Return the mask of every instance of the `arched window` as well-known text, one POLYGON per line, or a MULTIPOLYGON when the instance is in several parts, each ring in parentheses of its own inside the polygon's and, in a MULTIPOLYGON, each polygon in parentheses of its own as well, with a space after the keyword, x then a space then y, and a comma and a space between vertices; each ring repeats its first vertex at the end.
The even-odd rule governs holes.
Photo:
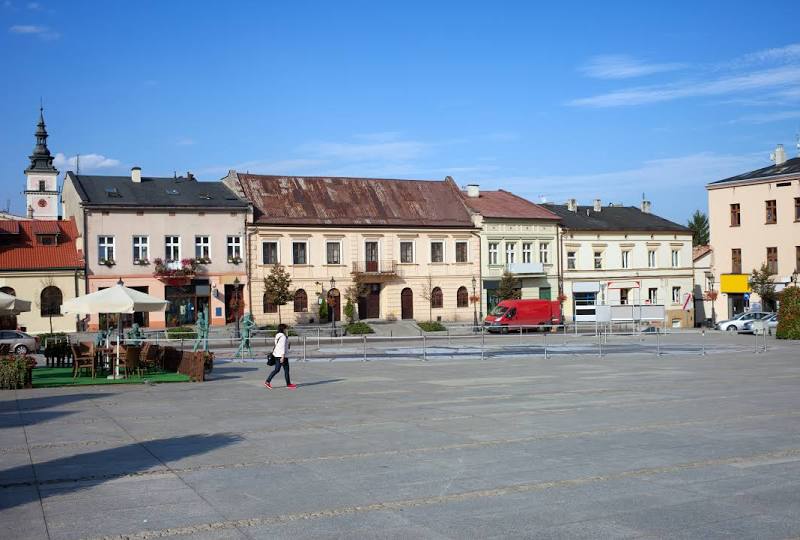
POLYGON ((460 286, 457 292, 457 307, 459 308, 468 307, 469 303, 469 296, 467 288, 464 286, 460 286))
POLYGON ((271 302, 268 298, 266 294, 263 297, 263 305, 264 313, 277 313, 277 306, 271 302))
POLYGON ((431 308, 443 308, 443 294, 441 288, 435 287, 431 293, 431 308))
POLYGON ((61 315, 61 305, 63 302, 63 296, 61 290, 55 286, 48 286, 41 291, 40 300, 40 311, 42 317, 58 316, 61 315))
POLYGON ((302 289, 298 289, 294 295, 294 312, 306 312, 308 309, 308 304, 307 293, 302 289))

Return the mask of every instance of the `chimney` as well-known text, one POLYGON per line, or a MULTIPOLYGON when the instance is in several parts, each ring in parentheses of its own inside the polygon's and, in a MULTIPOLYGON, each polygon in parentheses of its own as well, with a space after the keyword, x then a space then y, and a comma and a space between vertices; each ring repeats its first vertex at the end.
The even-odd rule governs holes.
POLYGON ((190 181, 195 181, 195 178, 193 174, 189 171, 187 171, 186 176, 187 180, 190 181))
POLYGON ((786 161, 786 156, 783 144, 777 144, 775 151, 770 154, 770 159, 774 162, 776 166, 784 164, 786 161))
POLYGON ((477 198, 480 196, 480 192, 479 185, 477 184, 468 184, 467 187, 467 196, 470 198, 477 198))
POLYGON ((131 168, 131 178, 132 182, 137 183, 141 183, 141 168, 137 166, 131 168))
POLYGON ((577 200, 573 198, 569 199, 568 199, 566 204, 568 211, 573 212, 577 212, 578 208, 577 204, 577 200))
POLYGON ((593 208, 594 212, 601 212, 602 208, 601 201, 601 199, 594 199, 594 204, 593 208))
POLYGON ((641 205, 641 212, 643 213, 650 214, 651 212, 651 202, 647 200, 642 200, 641 205))

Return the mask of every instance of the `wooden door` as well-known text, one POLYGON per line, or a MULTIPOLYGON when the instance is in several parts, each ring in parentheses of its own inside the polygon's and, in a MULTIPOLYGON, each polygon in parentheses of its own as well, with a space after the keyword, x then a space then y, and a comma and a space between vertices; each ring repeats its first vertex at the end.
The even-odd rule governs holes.
POLYGON ((380 284, 374 284, 370 286, 370 291, 367 297, 367 318, 376 319, 380 317, 380 284))
POLYGON ((365 264, 367 272, 378 272, 378 241, 369 241, 365 243, 365 264))
POLYGON ((401 293, 401 318, 405 320, 406 319, 414 319, 413 310, 413 291, 409 288, 404 288, 401 293))

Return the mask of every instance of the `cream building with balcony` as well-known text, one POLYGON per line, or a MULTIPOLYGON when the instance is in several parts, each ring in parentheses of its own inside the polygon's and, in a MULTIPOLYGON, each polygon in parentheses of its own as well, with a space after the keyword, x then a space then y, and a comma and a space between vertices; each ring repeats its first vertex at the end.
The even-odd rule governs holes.
POLYGON ((559 292, 558 270, 559 264, 557 239, 559 217, 543 207, 504 190, 482 191, 478 185, 472 184, 462 194, 465 202, 472 212, 475 225, 480 228, 481 256, 481 310, 484 315, 492 309, 499 300, 496 293, 503 272, 507 270, 519 280, 521 298, 557 300, 559 292))
MULTIPOLYGON (((207 311, 211 325, 223 325, 232 321, 245 310, 247 305, 245 225, 250 206, 219 182, 199 182, 193 176, 166 178, 143 177, 139 168, 134 166, 130 176, 96 176, 67 173, 62 193, 63 215, 76 221, 80 235, 78 242, 86 261, 87 293, 114 285, 120 278, 125 285, 169 301, 167 312, 137 313, 126 322, 154 328, 194 324, 200 310, 207 311), (195 260, 190 266, 181 262, 195 260)), ((87 325, 92 329, 105 326, 105 318, 92 313, 87 325)))
POLYGON ((278 308, 264 298, 264 279, 277 262, 285 267, 291 277, 294 300, 280 308, 280 320, 293 324, 319 322, 319 301, 325 297, 336 320, 343 319, 343 293, 357 280, 364 284, 364 294, 358 300, 359 319, 403 319, 457 321, 471 321, 475 307, 470 303, 472 281, 480 276, 480 250, 479 235, 452 179, 441 181, 269 176, 230 172, 223 182, 241 197, 252 202, 254 210, 248 231, 252 312, 260 324, 278 322, 278 308))
POLYGON ((675 327, 693 327, 692 302, 683 308, 693 288, 692 251, 692 235, 689 229, 651 213, 650 203, 644 200, 640 208, 614 205, 602 206, 600 200, 595 200, 593 206, 579 206, 573 198, 565 205, 545 204, 546 208, 561 217, 559 241, 565 300, 563 310, 566 319, 581 322, 595 321, 595 305, 664 305, 666 316, 665 324, 675 327))
MULTIPOLYGON (((718 292, 715 307, 717 320, 728 319, 750 308, 753 304, 762 302, 754 293, 751 297, 748 279, 751 272, 766 263, 772 273, 778 291, 795 280, 800 266, 800 157, 787 160, 783 148, 780 144, 773 155, 774 165, 710 183, 706 187, 708 195, 710 238, 714 251, 714 264, 712 272, 718 292)), ((771 309, 775 306, 761 306, 762 309, 771 309)))

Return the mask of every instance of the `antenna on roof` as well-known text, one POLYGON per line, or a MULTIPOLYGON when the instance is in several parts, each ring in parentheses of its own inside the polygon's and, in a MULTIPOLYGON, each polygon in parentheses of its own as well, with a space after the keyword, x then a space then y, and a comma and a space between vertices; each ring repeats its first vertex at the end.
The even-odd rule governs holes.
POLYGON ((80 175, 80 156, 79 152, 76 156, 76 174, 79 175, 80 175))
POLYGON ((800 157, 800 129, 796 134, 796 148, 798 152, 798 157, 800 157))
POLYGON ((176 170, 173 171, 174 177, 174 179, 177 180, 177 174, 176 170))

